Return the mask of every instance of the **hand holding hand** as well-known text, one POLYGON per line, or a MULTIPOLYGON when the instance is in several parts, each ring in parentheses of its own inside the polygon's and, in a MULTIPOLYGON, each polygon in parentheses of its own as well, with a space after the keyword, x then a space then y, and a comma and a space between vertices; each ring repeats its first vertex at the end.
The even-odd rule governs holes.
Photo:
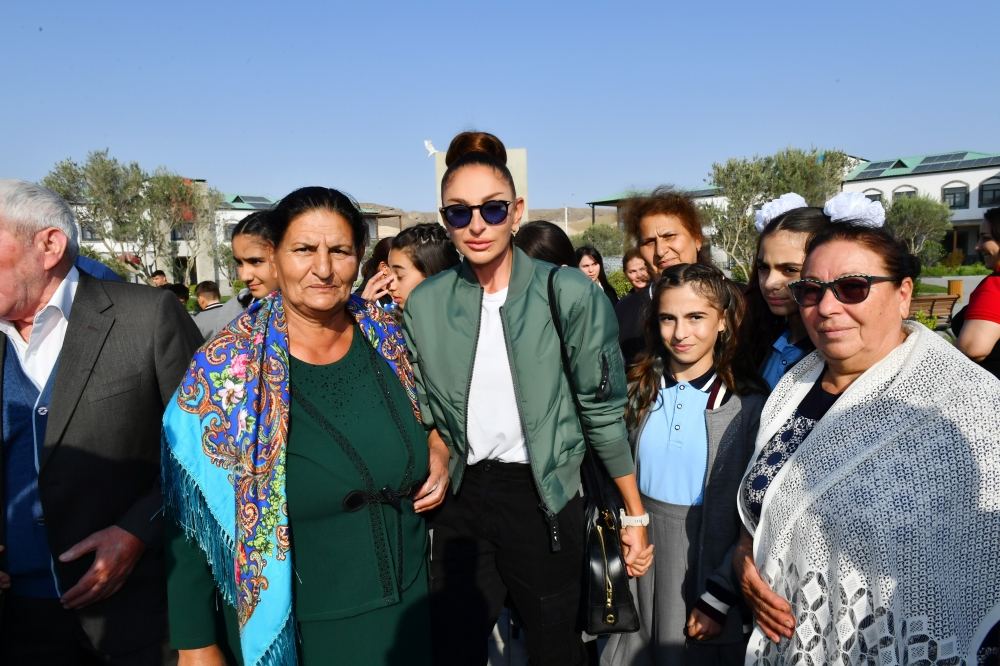
POLYGON ((742 590, 744 597, 751 609, 757 623, 768 638, 776 644, 782 638, 792 638, 795 623, 789 602, 775 593, 761 577, 753 560, 752 547, 752 538, 745 531, 733 555, 733 569, 742 590))
POLYGON ((654 546, 648 542, 647 528, 640 526, 631 526, 622 528, 621 537, 622 549, 628 575, 639 578, 647 572, 653 561, 654 546))
POLYGON ((686 624, 686 635, 690 638, 696 640, 705 640, 713 638, 719 635, 722 631, 723 626, 695 607, 690 614, 686 624))
POLYGON ((92 534, 76 544, 59 556, 59 562, 69 562, 77 559, 87 553, 94 552, 95 558, 93 564, 75 585, 65 593, 61 599, 63 606, 68 609, 81 608, 110 596, 121 588, 146 548, 142 541, 122 528, 111 526, 92 534))
POLYGON ((427 480, 416 493, 414 504, 414 512, 419 513, 431 510, 439 506, 445 499, 450 480, 448 472, 448 465, 450 454, 447 446, 436 429, 430 431, 428 438, 429 459, 427 480))

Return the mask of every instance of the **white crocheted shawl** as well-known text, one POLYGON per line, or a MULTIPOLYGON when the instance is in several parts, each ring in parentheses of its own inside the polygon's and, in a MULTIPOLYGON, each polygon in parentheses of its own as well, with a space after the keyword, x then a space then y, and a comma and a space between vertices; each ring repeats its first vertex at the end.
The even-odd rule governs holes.
MULTIPOLYGON (((780 470, 766 494, 754 539, 754 559, 765 580, 792 605, 797 624, 793 638, 773 645, 757 627, 748 646, 746 664, 976 664, 975 654, 987 631, 1000 620, 1000 383, 928 329, 907 322, 907 340, 849 386, 780 470)), ((823 371, 824 361, 816 351, 791 370, 775 388, 761 415, 757 453, 789 417, 823 371)), ((740 493, 739 509, 745 525, 751 525, 740 493)))

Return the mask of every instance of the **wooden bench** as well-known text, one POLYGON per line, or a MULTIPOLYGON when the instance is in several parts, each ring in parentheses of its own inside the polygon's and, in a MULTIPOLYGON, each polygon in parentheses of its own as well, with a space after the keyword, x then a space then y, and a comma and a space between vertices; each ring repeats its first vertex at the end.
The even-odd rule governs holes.
POLYGON ((949 294, 919 294, 912 297, 909 309, 909 318, 913 318, 919 311, 927 315, 935 317, 937 321, 936 330, 942 330, 950 327, 952 318, 952 311, 955 304, 959 299, 959 295, 949 294))

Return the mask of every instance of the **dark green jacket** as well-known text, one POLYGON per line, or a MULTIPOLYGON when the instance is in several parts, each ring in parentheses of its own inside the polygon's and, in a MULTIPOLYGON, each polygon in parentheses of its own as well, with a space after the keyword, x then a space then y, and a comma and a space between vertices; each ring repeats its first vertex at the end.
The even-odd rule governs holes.
MULTIPOLYGON (((555 287, 574 378, 583 413, 578 419, 562 367, 559 342, 550 314, 547 291, 548 276, 553 265, 532 259, 516 248, 507 299, 500 311, 506 340, 506 351, 511 368, 522 428, 536 485, 548 510, 558 513, 580 488, 579 466, 586 448, 580 424, 587 429, 591 443, 613 478, 635 471, 623 419, 626 385, 615 314, 605 293, 578 270, 564 269, 557 273, 555 287)), ((437 428, 452 450, 451 475, 453 492, 460 488, 468 452, 466 439, 468 398, 479 331, 483 290, 467 262, 422 282, 408 297, 404 312, 405 330, 416 377, 425 425, 437 428)))

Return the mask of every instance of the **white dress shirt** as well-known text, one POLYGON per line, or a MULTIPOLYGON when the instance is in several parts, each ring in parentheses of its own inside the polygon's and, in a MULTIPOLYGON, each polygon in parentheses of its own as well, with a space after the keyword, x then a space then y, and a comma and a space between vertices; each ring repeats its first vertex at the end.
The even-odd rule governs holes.
POLYGON ((29 339, 25 341, 12 322, 0 319, 0 332, 4 333, 12 343, 23 371, 41 393, 55 365, 65 338, 72 306, 79 283, 79 272, 73 266, 55 291, 50 299, 35 315, 29 339))

